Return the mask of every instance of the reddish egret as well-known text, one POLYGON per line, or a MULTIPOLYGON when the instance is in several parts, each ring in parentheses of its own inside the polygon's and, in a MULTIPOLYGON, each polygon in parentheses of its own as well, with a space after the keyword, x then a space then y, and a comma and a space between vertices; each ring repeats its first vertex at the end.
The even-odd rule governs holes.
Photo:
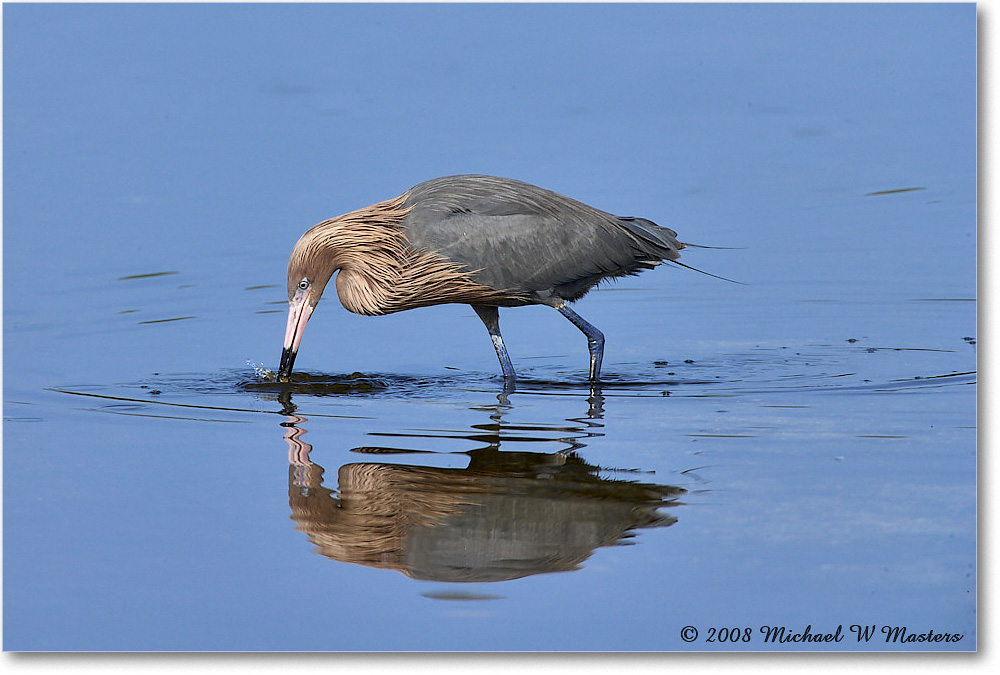
POLYGON ((635 274, 676 258, 685 244, 678 241, 675 232, 640 217, 617 217, 551 191, 511 179, 478 175, 461 175, 434 179, 417 185, 400 196, 317 224, 300 237, 291 254, 288 270, 289 314, 278 378, 288 380, 306 324, 333 274, 339 270, 335 284, 339 298, 346 310, 363 315, 381 315, 435 304, 460 303, 470 304, 486 326, 494 344, 505 380, 512 385, 516 375, 500 333, 498 308, 540 304, 555 308, 587 336, 590 357, 590 381, 599 380, 605 336, 568 306, 606 278, 635 274))

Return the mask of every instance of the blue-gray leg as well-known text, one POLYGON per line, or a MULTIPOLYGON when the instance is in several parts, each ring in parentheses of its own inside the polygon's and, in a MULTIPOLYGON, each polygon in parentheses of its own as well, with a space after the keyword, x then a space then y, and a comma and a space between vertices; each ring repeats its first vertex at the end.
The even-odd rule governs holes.
POLYGON ((509 356, 503 342, 499 327, 499 317, 498 308, 494 306, 471 305, 485 325, 492 339, 501 367, 505 381, 509 384, 513 384, 517 378, 509 356))
POLYGON ((577 314, 566 305, 556 308, 579 329, 585 334, 588 340, 588 347, 590 354, 590 381, 595 382, 599 381, 603 355, 605 337, 602 332, 577 314))

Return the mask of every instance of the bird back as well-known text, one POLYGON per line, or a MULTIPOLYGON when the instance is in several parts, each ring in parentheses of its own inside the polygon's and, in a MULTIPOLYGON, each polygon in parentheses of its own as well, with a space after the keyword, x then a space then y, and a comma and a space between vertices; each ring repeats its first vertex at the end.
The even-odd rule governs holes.
POLYGON ((475 175, 462 175, 435 179, 415 186, 404 195, 409 212, 401 224, 413 247, 434 252, 471 270, 475 281, 495 289, 526 294, 535 301, 551 303, 555 298, 571 301, 579 298, 603 279, 636 273, 677 257, 681 244, 673 231, 642 218, 618 217, 551 191, 512 179, 475 175))

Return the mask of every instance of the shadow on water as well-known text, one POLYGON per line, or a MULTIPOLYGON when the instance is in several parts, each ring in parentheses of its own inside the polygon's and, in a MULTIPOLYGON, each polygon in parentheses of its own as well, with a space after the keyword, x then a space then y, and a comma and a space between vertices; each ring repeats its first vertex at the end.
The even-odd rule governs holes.
MULTIPOLYGON (((296 371, 291 382, 279 382, 268 376, 245 377, 238 386, 248 392, 267 397, 276 398, 285 393, 290 393, 322 397, 337 396, 361 396, 421 398, 439 399, 452 393, 480 392, 485 393, 501 390, 506 394, 521 393, 561 393, 576 392, 590 388, 590 382, 579 377, 565 377, 555 372, 551 376, 519 377, 515 386, 504 382, 500 377, 484 376, 480 373, 458 374, 435 377, 421 377, 393 374, 350 373, 344 374, 305 372, 296 371)), ((649 373, 636 377, 610 374, 601 381, 603 391, 632 390, 718 384, 717 380, 698 378, 648 377, 649 373)))
MULTIPOLYGON (((879 394, 977 384, 977 373, 965 350, 873 346, 851 339, 842 344, 813 344, 794 348, 759 346, 737 353, 719 354, 707 359, 620 364, 602 374, 600 397, 738 397, 746 395, 777 394, 811 395, 828 393, 879 394), (919 355, 919 361, 908 360, 905 355, 919 355)), ((372 398, 430 400, 465 400, 470 393, 515 393, 498 377, 472 372, 423 377, 393 374, 295 372, 292 382, 282 383, 266 377, 262 368, 225 370, 213 376, 198 374, 164 376, 157 374, 146 382, 124 384, 52 387, 50 391, 105 401, 88 410, 116 414, 211 421, 247 421, 206 417, 204 411, 271 414, 279 413, 268 405, 257 407, 211 405, 208 397, 219 396, 230 400, 233 394, 251 394, 257 402, 269 404, 291 395, 321 398, 372 398), (199 394, 198 403, 183 402, 191 394, 199 394)), ((527 371, 517 382, 517 396, 586 396, 592 385, 578 374, 542 367, 527 371)), ((311 416, 362 419, 358 416, 312 411, 311 416)), ((974 360, 975 338, 961 338, 974 360)))
MULTIPOLYGON (((739 353, 719 354, 706 359, 617 364, 617 369, 605 369, 600 385, 604 397, 678 396, 683 397, 729 397, 763 393, 888 392, 976 383, 976 371, 967 369, 970 360, 964 350, 871 346, 852 339, 842 344, 816 344, 797 348, 758 346, 739 353), (914 373, 914 363, 904 357, 919 354, 919 370, 914 373)), ((257 374, 243 378, 238 387, 266 399, 276 399, 285 393, 319 396, 356 396, 426 398, 440 399, 470 392, 489 393, 501 388, 504 393, 534 396, 579 394, 588 390, 591 384, 577 372, 568 373, 551 368, 526 369, 513 388, 498 377, 483 376, 479 373, 460 373, 436 377, 418 377, 383 374, 334 374, 295 372, 292 382, 280 383, 257 374)), ((963 338, 965 349, 975 345, 973 338, 963 338)))
MULTIPOLYGON (((54 390, 96 402, 88 411, 143 417, 216 422, 248 422, 241 413, 278 414, 289 461, 288 494, 291 517, 320 554, 334 560, 401 572, 411 578, 444 582, 495 582, 538 574, 577 570, 598 548, 627 544, 639 529, 668 527, 678 520, 663 510, 678 507, 685 488, 638 480, 643 471, 593 465, 579 454, 591 440, 603 436, 604 393, 588 384, 563 384, 560 391, 580 390, 568 399, 580 403, 582 416, 548 424, 515 424, 505 421, 505 414, 513 408, 506 393, 497 394, 497 404, 469 408, 483 420, 463 429, 367 432, 376 442, 358 447, 332 449, 357 455, 360 461, 345 463, 336 470, 336 485, 324 484, 325 468, 312 461, 313 446, 304 440, 308 418, 298 413, 293 396, 308 400, 330 396, 363 397, 442 398, 499 384, 475 375, 457 375, 448 380, 354 374, 346 376, 297 376, 292 385, 257 381, 243 372, 217 378, 159 378, 156 382, 137 385, 146 396, 122 396, 93 391, 62 389, 54 390), (258 400, 280 402, 280 411, 165 401, 179 393, 232 394, 234 389, 255 394, 258 400), (460 452, 439 452, 420 448, 422 440, 432 447, 442 440, 466 442, 468 449, 460 452), (467 457, 465 468, 441 468, 430 457, 467 457), (551 452, 523 451, 525 447, 537 448, 539 443, 555 448, 551 452)), ((310 418, 362 420, 366 417, 331 414, 310 410, 310 418)), ((538 381, 528 381, 533 388, 545 389, 538 381)))
POLYGON ((334 560, 401 572, 411 578, 444 582, 499 582, 537 574, 576 570, 597 548, 624 544, 638 529, 669 526, 678 520, 660 509, 678 506, 684 488, 625 479, 626 472, 591 465, 578 454, 587 439, 601 435, 602 398, 596 389, 590 397, 587 418, 566 420, 567 425, 507 425, 502 418, 509 406, 501 395, 499 405, 474 410, 488 414, 489 422, 472 426, 468 432, 427 432, 411 434, 380 434, 394 438, 463 439, 479 447, 466 451, 468 465, 461 469, 376 461, 404 454, 421 455, 430 451, 403 447, 366 446, 350 449, 373 460, 343 464, 337 471, 337 490, 323 485, 324 468, 310 460, 312 446, 304 440, 306 417, 297 415, 289 393, 281 396, 288 418, 283 424, 289 456, 289 503, 296 529, 306 534, 318 553, 334 560), (501 450, 501 443, 550 441, 565 446, 552 453, 501 450))
POLYGON ((56 388, 52 390, 93 401, 89 411, 143 417, 246 424, 259 414, 278 415, 289 460, 288 495, 292 518, 320 554, 334 560, 399 571, 413 578, 442 581, 498 581, 577 568, 599 548, 624 544, 640 529, 669 526, 678 521, 673 513, 685 488, 637 480, 636 472, 592 465, 580 454, 589 441, 604 435, 602 419, 607 396, 739 397, 793 393, 798 397, 834 393, 869 396, 975 384, 976 372, 953 368, 969 361, 952 350, 904 349, 848 344, 816 345, 795 349, 760 347, 703 361, 657 362, 619 366, 598 387, 555 370, 536 368, 518 382, 517 397, 556 396, 579 403, 583 415, 551 424, 519 425, 504 420, 515 399, 499 380, 476 373, 457 373, 436 377, 352 373, 347 375, 296 372, 292 383, 271 382, 258 371, 226 371, 213 377, 176 375, 129 385, 56 388), (335 485, 324 484, 325 469, 312 460, 313 446, 304 440, 308 419, 369 420, 364 416, 332 413, 321 406, 311 406, 307 416, 299 412, 292 398, 315 400, 330 397, 468 401, 470 392, 495 394, 499 403, 471 408, 483 421, 462 429, 368 431, 373 443, 345 449, 360 459, 338 466, 335 485), (468 449, 457 453, 436 452, 419 446, 440 446, 442 440, 465 442, 468 449), (436 466, 444 456, 468 458, 464 468, 436 466), (232 404, 237 393, 236 405, 211 405, 213 395, 232 404), (538 442, 558 447, 550 452, 536 452, 538 442), (246 393, 262 406, 250 408, 246 393), (914 363, 904 352, 921 354, 914 363))

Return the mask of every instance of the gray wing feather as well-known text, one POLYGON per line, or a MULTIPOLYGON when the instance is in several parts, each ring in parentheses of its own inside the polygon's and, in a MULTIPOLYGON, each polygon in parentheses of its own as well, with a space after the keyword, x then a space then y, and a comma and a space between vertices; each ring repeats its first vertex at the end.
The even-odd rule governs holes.
POLYGON ((574 301, 604 278, 634 273, 679 256, 676 233, 642 218, 620 218, 547 190, 512 179, 473 175, 438 178, 416 186, 407 193, 406 205, 412 209, 402 223, 412 246, 435 252, 473 271, 475 280, 494 289, 515 291, 543 301, 553 297, 574 301))

